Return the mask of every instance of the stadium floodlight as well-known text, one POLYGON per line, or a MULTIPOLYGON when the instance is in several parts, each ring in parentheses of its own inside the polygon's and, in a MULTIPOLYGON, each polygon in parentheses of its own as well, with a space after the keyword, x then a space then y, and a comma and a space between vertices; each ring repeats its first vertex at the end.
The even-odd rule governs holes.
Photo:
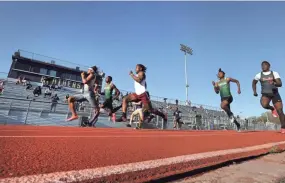
POLYGON ((187 68, 187 54, 192 55, 193 53, 193 52, 192 48, 189 47, 185 45, 181 44, 180 45, 180 50, 184 52, 185 58, 185 74, 186 90, 186 102, 188 102, 188 90, 189 86, 188 83, 187 68))

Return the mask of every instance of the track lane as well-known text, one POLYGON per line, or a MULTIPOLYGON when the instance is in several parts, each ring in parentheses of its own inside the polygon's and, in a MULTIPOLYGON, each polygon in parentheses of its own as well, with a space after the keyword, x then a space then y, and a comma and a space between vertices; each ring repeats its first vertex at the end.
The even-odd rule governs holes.
MULTIPOLYGON (((212 132, 165 131, 143 130, 142 131, 115 129, 94 129, 45 127, 41 128, 25 127, 17 127, 17 136, 25 135, 36 136, 34 137, 8 137, 0 138, 0 146, 1 144, 0 154, 5 155, 0 158, 0 178, 64 171, 77 170, 130 163, 172 157, 189 154, 237 148, 282 141, 285 140, 285 136, 275 132, 259 132, 241 133, 220 131, 212 132), (60 135, 67 137, 54 137, 46 138, 38 136, 46 133, 53 136, 60 135), (97 138, 92 136, 102 134, 106 135, 109 131, 108 137, 97 138), (118 132, 123 138, 115 138, 118 132), (176 134, 181 136, 170 136, 176 134), (87 138, 79 137, 81 135, 87 138), (162 136, 166 136, 163 138, 158 138, 162 136)), ((16 132, 10 128, 0 128, 1 137, 6 135, 16 132)))

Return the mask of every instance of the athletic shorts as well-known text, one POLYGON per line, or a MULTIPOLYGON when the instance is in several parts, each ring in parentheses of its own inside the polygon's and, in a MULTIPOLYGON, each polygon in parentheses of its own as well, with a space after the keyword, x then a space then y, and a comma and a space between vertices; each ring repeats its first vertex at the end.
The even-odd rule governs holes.
POLYGON ((82 94, 75 95, 73 96, 75 100, 75 101, 80 102, 87 101, 91 104, 91 108, 92 106, 93 108, 98 106, 98 100, 96 100, 95 93, 92 91, 88 91, 90 92, 86 92, 82 94))
POLYGON ((181 123, 182 122, 181 117, 177 118, 174 118, 174 121, 178 123, 181 123))
POLYGON ((262 97, 265 97, 271 100, 272 100, 273 105, 274 104, 278 102, 282 102, 281 96, 280 95, 278 91, 277 93, 271 94, 262 94, 262 97))
POLYGON ((231 96, 227 97, 223 97, 221 98, 221 102, 225 101, 225 100, 229 102, 227 103, 231 104, 233 101, 233 97, 231 96))
POLYGON ((108 109, 113 110, 113 100, 111 99, 106 99, 103 104, 103 108, 107 108, 108 109))
POLYGON ((150 100, 146 92, 143 93, 139 95, 138 95, 135 93, 130 94, 132 98, 134 98, 135 101, 141 101, 144 107, 145 106, 149 106, 150 104, 150 100))

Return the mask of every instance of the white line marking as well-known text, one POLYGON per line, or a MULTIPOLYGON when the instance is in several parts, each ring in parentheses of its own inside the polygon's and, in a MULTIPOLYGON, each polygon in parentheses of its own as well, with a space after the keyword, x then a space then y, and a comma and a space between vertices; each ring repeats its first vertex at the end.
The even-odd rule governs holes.
POLYGON ((232 149, 202 153, 186 155, 169 158, 159 159, 133 163, 117 165, 98 168, 91 169, 87 169, 75 171, 58 172, 52 173, 26 176, 9 178, 4 179, 0 179, 0 183, 28 182, 31 183, 49 183, 53 182, 57 183, 68 182, 78 182, 86 180, 91 180, 97 178, 101 178, 107 176, 119 174, 128 173, 155 168, 163 166, 172 165, 176 164, 189 162, 195 160, 201 160, 206 158, 210 158, 214 157, 227 155, 232 154, 243 153, 258 150, 265 149, 273 147, 277 145, 281 145, 285 144, 285 140, 281 142, 272 143, 242 148, 232 149))
POLYGON ((106 136, 106 135, 88 136, 76 136, 72 135, 68 136, 68 135, 63 136, 63 135, 56 136, 52 135, 48 135, 32 136, 33 135, 25 136, 0 136, 0 138, 154 138, 152 137, 159 138, 178 137, 192 137, 211 136, 225 136, 241 135, 241 133, 238 133, 234 134, 206 134, 180 135, 159 135, 161 134, 153 135, 131 135, 133 136, 127 135, 119 135, 121 136, 116 135, 106 136))

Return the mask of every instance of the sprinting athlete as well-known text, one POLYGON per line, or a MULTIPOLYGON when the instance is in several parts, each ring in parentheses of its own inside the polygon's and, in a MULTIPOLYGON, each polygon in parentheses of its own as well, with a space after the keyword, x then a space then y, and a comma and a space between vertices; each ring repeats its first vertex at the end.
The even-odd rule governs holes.
POLYGON ((261 95, 262 93, 261 100, 261 104, 264 109, 266 109, 271 110, 273 117, 279 117, 281 125, 281 133, 285 134, 285 118, 283 110, 283 105, 281 97, 278 91, 278 87, 282 87, 282 82, 280 77, 278 73, 270 70, 270 63, 266 61, 263 61, 261 65, 262 67, 262 72, 257 74, 254 79, 252 83, 252 87, 254 95, 256 98, 258 95, 256 89, 256 84, 257 84, 259 80, 261 84, 261 95), (270 105, 271 100, 274 106, 274 107, 270 105))
POLYGON ((112 81, 112 77, 111 76, 107 76, 105 80, 106 84, 105 82, 104 92, 100 92, 100 94, 105 96, 105 100, 103 104, 100 105, 100 109, 101 108, 109 110, 109 116, 112 117, 112 121, 115 122, 116 118, 115 116, 115 112, 116 112, 123 106, 121 105, 115 108, 113 108, 113 100, 117 100, 119 98, 120 94, 120 92, 112 81), (113 91, 115 91, 115 95, 113 99, 113 91))
POLYGON ((145 73, 147 68, 143 65, 141 64, 137 64, 136 67, 136 74, 135 76, 131 70, 129 74, 131 76, 134 81, 135 89, 135 93, 132 93, 123 98, 122 109, 123 113, 121 117, 122 118, 117 119, 118 123, 120 121, 126 122, 127 120, 126 113, 127 115, 127 106, 128 102, 137 102, 141 101, 143 105, 143 112, 146 113, 146 112, 151 113, 158 115, 164 119, 166 122, 167 120, 167 115, 164 114, 156 109, 152 108, 151 102, 148 96, 146 89, 146 75, 145 73))
POLYGON ((239 81, 235 79, 225 77, 225 72, 220 69, 219 70, 217 77, 218 76, 219 81, 215 82, 213 81, 212 83, 214 87, 214 90, 217 94, 220 93, 221 99, 221 107, 227 114, 230 119, 230 121, 236 125, 238 131, 240 131, 240 125, 237 121, 232 112, 230 108, 230 105, 233 101, 233 97, 230 90, 230 82, 233 82, 237 84, 238 90, 238 94, 241 94, 240 85, 239 81))
POLYGON ((94 117, 90 120, 89 119, 89 123, 93 123, 95 118, 96 119, 97 119, 96 116, 99 115, 99 107, 98 102, 96 99, 95 95, 96 87, 95 89, 96 83, 96 77, 95 73, 97 72, 97 68, 98 67, 94 66, 90 68, 89 68, 86 75, 85 71, 81 73, 82 83, 84 84, 83 89, 83 94, 79 94, 68 98, 69 107, 72 114, 72 116, 66 121, 70 121, 78 119, 78 116, 75 109, 75 102, 88 101, 91 105, 93 112, 94 117))

